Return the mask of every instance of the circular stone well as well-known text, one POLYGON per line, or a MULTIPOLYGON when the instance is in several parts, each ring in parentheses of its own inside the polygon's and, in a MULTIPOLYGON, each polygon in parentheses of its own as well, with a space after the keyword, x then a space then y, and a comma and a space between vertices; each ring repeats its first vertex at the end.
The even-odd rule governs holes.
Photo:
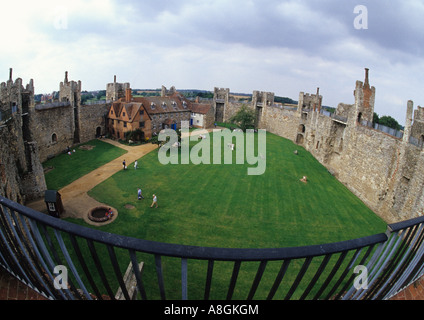
MULTIPOLYGON (((107 215, 107 214, 109 207, 103 206, 97 206, 99 207, 92 208, 88 213, 88 219, 91 221, 99 223, 106 222, 111 220, 107 215)), ((115 217, 115 213, 114 211, 114 215, 115 217)))

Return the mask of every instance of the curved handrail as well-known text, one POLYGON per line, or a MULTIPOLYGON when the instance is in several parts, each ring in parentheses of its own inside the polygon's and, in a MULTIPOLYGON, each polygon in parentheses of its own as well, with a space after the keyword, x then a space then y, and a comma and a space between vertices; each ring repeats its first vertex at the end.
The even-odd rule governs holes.
POLYGON ((4 204, 8 207, 28 217, 39 221, 46 225, 71 234, 118 247, 154 254, 191 259, 210 260, 208 259, 227 261, 250 261, 273 260, 296 259, 326 255, 344 251, 352 250, 376 244, 385 242, 388 238, 386 234, 382 233, 361 238, 339 242, 326 244, 295 247, 271 248, 232 248, 204 247, 160 242, 135 238, 111 233, 82 226, 49 216, 0 196, 0 204, 4 204))
MULTIPOLYGON (((104 271, 94 244, 102 244, 107 250, 115 279, 119 283, 119 287, 126 299, 132 299, 134 293, 127 286, 127 274, 130 269, 136 282, 137 290, 143 299, 147 299, 147 290, 159 289, 161 299, 166 299, 165 280, 163 267, 168 263, 163 261, 162 256, 181 260, 181 271, 172 272, 173 277, 181 275, 181 297, 187 300, 188 280, 188 260, 208 260, 204 295, 204 299, 208 299, 210 295, 215 260, 234 263, 227 295, 228 300, 233 296, 241 265, 245 263, 253 266, 260 261, 256 274, 250 274, 252 283, 247 299, 253 299, 269 261, 281 261, 281 266, 277 275, 268 273, 266 283, 275 277, 266 299, 273 299, 280 287, 289 265, 294 266, 290 274, 296 278, 291 285, 284 284, 284 290, 288 289, 284 299, 291 299, 297 289, 301 299, 305 299, 311 294, 313 299, 387 299, 406 286, 413 282, 424 274, 424 216, 388 225, 387 232, 350 240, 318 245, 278 248, 226 248, 194 246, 152 241, 119 235, 86 227, 47 215, 0 196, 0 239, 0 264, 26 284, 40 291, 48 297, 56 299, 81 298, 77 288, 82 288, 87 298, 91 298, 79 273, 83 271, 98 298, 103 295, 96 286, 86 262, 87 257, 83 256, 77 239, 85 239, 92 261, 96 265, 95 273, 100 272, 101 281, 112 299, 116 298, 104 271), (66 262, 79 286, 71 285, 72 290, 65 295, 51 288, 53 279, 50 269, 62 264, 61 253, 66 257, 66 262), (154 270, 157 275, 157 283, 153 284, 150 276, 148 287, 144 286, 141 272, 136 256, 138 252, 150 255, 147 268, 150 273, 154 270), (129 254, 130 262, 127 272, 123 276, 114 248, 122 249, 129 254), (356 267, 364 268, 369 272, 370 287, 364 288, 356 283, 356 267), (61 235, 62 232, 68 234, 72 244, 66 246, 61 235), (304 287, 298 288, 307 273, 309 282, 304 287), (47 227, 54 230, 54 236, 50 236, 47 227), (83 270, 77 270, 74 263, 79 263, 83 270), (24 216, 28 223, 20 225, 23 221, 20 216, 24 216), (47 271, 51 280, 43 280, 47 271), (53 244, 53 237, 57 239, 57 245, 53 244), (297 260, 301 265, 292 262, 297 260), (72 258, 69 249, 73 252, 72 258)), ((129 286, 134 289, 135 282, 129 286)))

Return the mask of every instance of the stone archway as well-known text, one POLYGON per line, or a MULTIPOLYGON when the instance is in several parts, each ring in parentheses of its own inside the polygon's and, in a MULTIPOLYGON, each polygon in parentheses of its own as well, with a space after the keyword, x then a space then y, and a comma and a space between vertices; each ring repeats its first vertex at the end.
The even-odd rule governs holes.
POLYGON ((96 138, 100 137, 102 135, 102 131, 100 126, 96 128, 96 138))
POLYGON ((299 144, 303 144, 304 142, 304 138, 303 134, 299 133, 298 134, 296 138, 296 143, 299 144))

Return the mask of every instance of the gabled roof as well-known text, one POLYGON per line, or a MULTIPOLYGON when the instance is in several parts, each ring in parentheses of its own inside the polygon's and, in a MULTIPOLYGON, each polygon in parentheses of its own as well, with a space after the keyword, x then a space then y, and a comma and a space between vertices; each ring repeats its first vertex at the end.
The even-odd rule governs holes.
POLYGON ((112 106, 114 113, 111 118, 122 119, 122 112, 126 112, 129 122, 133 121, 140 108, 144 108, 149 117, 155 114, 185 112, 193 112, 205 114, 210 110, 212 104, 194 103, 186 99, 179 92, 175 92, 171 95, 163 96, 139 97, 133 97, 131 102, 126 102, 124 98, 122 98, 113 103, 112 106))
POLYGON ((112 103, 111 109, 113 112, 113 117, 115 118, 119 118, 122 108, 122 104, 119 101, 112 103))
MULTIPOLYGON (((113 118, 118 119, 122 119, 123 116, 122 113, 125 112, 129 122, 133 122, 140 110, 141 109, 146 110, 141 102, 125 102, 124 99, 120 99, 118 100, 112 104, 111 108, 113 109, 114 115, 113 113, 113 118)), ((150 118, 151 118, 147 111, 146 113, 149 117, 150 118)))
POLYGON ((193 113, 206 114, 208 113, 212 105, 210 104, 192 103, 191 106, 191 110, 193 113))

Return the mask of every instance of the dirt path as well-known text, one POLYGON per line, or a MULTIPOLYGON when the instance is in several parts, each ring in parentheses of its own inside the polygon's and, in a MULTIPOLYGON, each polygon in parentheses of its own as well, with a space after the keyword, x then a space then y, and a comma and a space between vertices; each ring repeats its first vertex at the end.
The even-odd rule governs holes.
MULTIPOLYGON (((134 162, 153 150, 158 148, 156 144, 146 144, 138 146, 126 146, 109 139, 102 139, 106 142, 128 151, 127 153, 96 169, 59 190, 65 211, 62 217, 70 217, 83 219, 88 223, 94 225, 100 225, 100 224, 90 221, 87 217, 88 211, 92 208, 103 205, 108 206, 99 202, 88 196, 87 192, 100 183, 107 179, 120 170, 123 170, 122 162, 125 158, 126 163, 129 164, 134 162)), ((26 205, 40 212, 47 212, 46 205, 43 198, 39 200, 29 203, 26 205)), ((108 222, 112 222, 118 215, 118 211, 115 207, 111 209, 115 212, 113 219, 108 222)), ((102 225, 107 224, 102 222, 102 225)))

